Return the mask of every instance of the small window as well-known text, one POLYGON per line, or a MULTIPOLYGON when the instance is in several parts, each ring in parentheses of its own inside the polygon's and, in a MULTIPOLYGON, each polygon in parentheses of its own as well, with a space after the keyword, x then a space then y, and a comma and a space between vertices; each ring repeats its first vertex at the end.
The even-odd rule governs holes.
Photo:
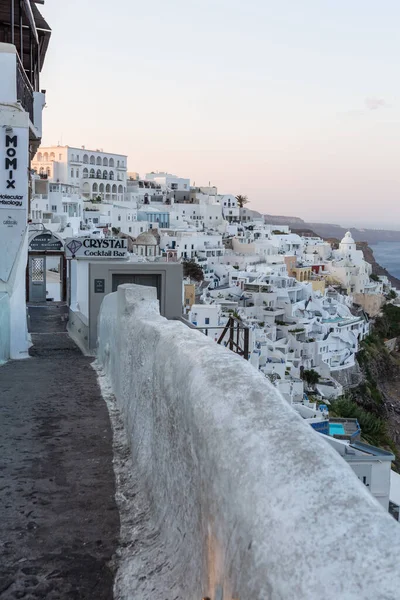
POLYGON ((57 206, 56 205, 52 205, 52 210, 53 212, 57 211, 57 206))
POLYGON ((210 319, 206 317, 205 320, 205 324, 208 325, 209 325, 210 321, 210 319))
POLYGON ((122 216, 118 215, 118 221, 121 221, 121 217, 122 216))
POLYGON ((74 176, 74 171, 75 170, 71 169, 71 175, 72 179, 74 176))

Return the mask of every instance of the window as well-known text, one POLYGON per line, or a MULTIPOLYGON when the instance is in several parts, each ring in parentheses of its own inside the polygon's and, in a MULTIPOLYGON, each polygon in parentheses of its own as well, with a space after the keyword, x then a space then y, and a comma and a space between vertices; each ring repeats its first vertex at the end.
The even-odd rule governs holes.
POLYGON ((69 206, 65 205, 63 207, 63 212, 66 213, 68 212, 68 207, 69 206))
POLYGON ((121 221, 121 217, 122 216, 118 215, 118 221, 121 221))
POLYGON ((186 298, 186 305, 189 305, 190 303, 190 299, 188 298, 186 298))
POLYGON ((79 178, 79 171, 80 170, 76 169, 76 178, 79 178))
POLYGON ((52 205, 52 211, 55 212, 57 211, 57 206, 56 205, 52 205))
POLYGON ((62 159, 62 154, 59 154, 59 161, 63 160, 62 159))
POLYGON ((74 176, 74 171, 75 170, 71 169, 71 175, 72 179, 74 176))
POLYGON ((210 321, 210 319, 206 317, 205 320, 205 324, 208 325, 209 325, 210 321))
POLYGON ((130 234, 132 231, 132 227, 129 227, 128 229, 130 234))

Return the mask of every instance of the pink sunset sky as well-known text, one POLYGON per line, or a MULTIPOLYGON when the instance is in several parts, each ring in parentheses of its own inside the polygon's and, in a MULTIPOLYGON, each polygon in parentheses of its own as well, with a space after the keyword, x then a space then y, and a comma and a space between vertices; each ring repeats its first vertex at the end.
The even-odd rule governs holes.
POLYGON ((148 0, 144 2, 125 0, 91 2, 47 0, 42 10, 53 31, 41 84, 47 91, 43 144, 65 144, 128 154, 128 170, 144 173, 161 169, 190 179, 198 185, 215 184, 222 193, 247 194, 252 208, 273 214, 295 215, 311 221, 329 221, 345 225, 386 226, 400 229, 399 172, 400 140, 399 80, 398 74, 400 4, 393 0, 382 3, 371 0, 324 2, 317 0, 251 0, 245 3, 234 0, 148 0))

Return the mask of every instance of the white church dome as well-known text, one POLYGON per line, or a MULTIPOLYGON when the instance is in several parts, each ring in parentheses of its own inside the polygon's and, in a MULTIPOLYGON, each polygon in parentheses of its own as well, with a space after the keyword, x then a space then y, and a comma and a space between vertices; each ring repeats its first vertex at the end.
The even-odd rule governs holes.
POLYGON ((341 244, 355 244, 355 243, 354 239, 353 239, 350 231, 347 231, 343 239, 341 240, 341 244))

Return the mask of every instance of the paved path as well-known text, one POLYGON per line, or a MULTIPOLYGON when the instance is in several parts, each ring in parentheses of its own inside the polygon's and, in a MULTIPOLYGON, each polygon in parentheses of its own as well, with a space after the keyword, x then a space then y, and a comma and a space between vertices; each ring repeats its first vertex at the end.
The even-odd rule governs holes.
POLYGON ((114 497, 115 487, 112 459, 112 438, 107 408, 101 397, 94 372, 90 366, 92 359, 84 356, 65 332, 65 322, 62 317, 66 307, 55 305, 30 308, 30 326, 34 343, 30 359, 10 362, 0 369, 0 599, 49 600, 112 600, 113 571, 110 562, 116 547, 119 530, 119 517, 114 497))

